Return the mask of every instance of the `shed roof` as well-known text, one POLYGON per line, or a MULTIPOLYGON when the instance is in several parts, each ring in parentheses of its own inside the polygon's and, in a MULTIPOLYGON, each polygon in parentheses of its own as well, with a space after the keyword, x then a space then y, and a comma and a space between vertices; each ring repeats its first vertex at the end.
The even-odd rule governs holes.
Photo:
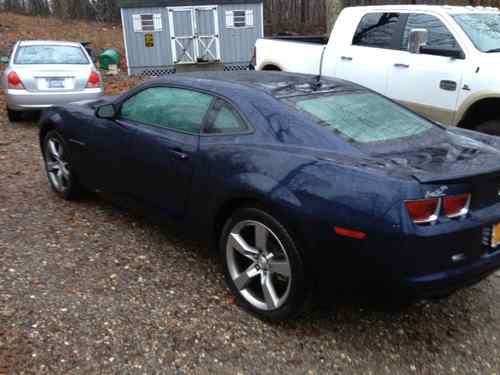
POLYGON ((236 4, 249 4, 262 3, 264 0, 119 0, 118 4, 120 8, 135 8, 156 7, 179 6, 204 5, 236 4))

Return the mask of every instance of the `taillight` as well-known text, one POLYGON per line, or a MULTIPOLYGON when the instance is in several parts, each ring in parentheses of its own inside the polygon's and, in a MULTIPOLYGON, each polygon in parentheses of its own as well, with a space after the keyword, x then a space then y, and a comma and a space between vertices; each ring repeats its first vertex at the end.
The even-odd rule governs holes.
POLYGON ((87 87, 88 88, 99 88, 101 84, 101 78, 99 74, 94 70, 93 69, 88 80, 87 87))
POLYGON ((444 214, 449 218, 455 218, 463 216, 468 213, 471 199, 471 193, 462 194, 458 195, 450 196, 443 198, 443 206, 444 214))
POLYGON ((440 198, 434 198, 432 199, 427 199, 410 201, 406 201, 405 205, 413 222, 417 224, 433 223, 438 220, 441 202, 440 198))
POLYGON ((8 86, 9 89, 14 89, 19 90, 24 89, 24 85, 23 85, 22 81, 19 76, 15 71, 11 71, 7 76, 8 86))

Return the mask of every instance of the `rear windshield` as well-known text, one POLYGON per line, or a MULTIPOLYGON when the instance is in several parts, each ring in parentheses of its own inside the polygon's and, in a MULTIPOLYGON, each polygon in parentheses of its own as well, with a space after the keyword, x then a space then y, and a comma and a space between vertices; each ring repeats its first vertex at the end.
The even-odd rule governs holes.
POLYGON ((20 47, 17 51, 14 63, 23 65, 38 64, 74 64, 78 65, 89 64, 88 58, 80 47, 66 46, 60 46, 41 45, 37 46, 28 46, 20 47))
POLYGON ((364 144, 396 140, 419 135, 435 127, 431 122, 425 120, 413 113, 377 94, 369 92, 343 92, 343 93, 315 96, 300 97, 292 100, 296 108, 309 114, 322 126, 327 128, 333 133, 342 136, 350 141, 364 144))

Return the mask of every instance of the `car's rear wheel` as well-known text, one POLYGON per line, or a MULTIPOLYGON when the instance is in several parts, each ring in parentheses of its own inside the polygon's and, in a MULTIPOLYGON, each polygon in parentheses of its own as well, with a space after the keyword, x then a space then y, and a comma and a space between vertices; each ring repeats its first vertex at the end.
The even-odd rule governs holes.
POLYGON ((284 226, 276 219, 264 211, 254 208, 238 209, 226 223, 222 232, 220 244, 221 256, 227 283, 242 307, 261 318, 273 320, 280 320, 293 318, 303 312, 309 300, 311 290, 310 284, 306 278, 304 264, 295 242, 284 226))
POLYGON ((57 131, 53 130, 47 133, 44 140, 44 160, 47 174, 51 188, 63 198, 69 200, 76 198, 82 190, 81 186, 76 177, 71 162, 71 155, 66 143, 61 135, 57 131))
POLYGON ((23 118, 23 113, 20 111, 15 111, 7 108, 7 112, 9 121, 12 122, 18 122, 22 120, 23 118))

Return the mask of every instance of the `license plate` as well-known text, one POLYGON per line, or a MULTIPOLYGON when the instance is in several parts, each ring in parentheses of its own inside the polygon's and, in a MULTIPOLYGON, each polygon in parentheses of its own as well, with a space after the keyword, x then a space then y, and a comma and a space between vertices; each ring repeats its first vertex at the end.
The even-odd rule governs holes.
POLYGON ((498 224, 497 224, 493 227, 492 236, 492 247, 495 248, 499 247, 500 245, 500 223, 498 224))
POLYGON ((49 79, 48 84, 49 82, 49 88, 53 89, 64 88, 65 79, 56 79, 52 78, 54 79, 49 79))

